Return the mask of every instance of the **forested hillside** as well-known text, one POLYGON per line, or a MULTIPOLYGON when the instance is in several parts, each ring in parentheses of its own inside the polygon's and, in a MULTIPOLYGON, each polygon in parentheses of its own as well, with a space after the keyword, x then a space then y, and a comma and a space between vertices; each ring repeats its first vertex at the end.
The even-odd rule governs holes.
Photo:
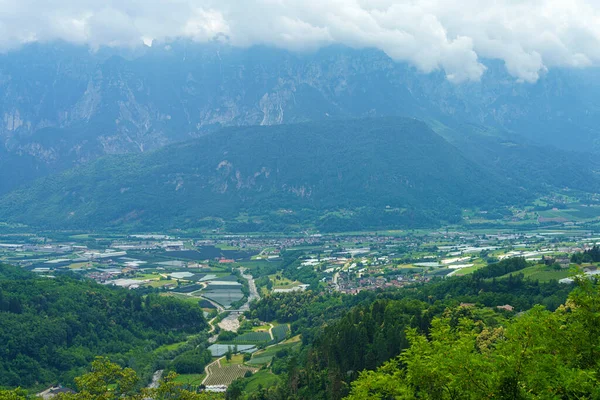
POLYGON ((0 200, 0 219, 35 226, 93 228, 109 227, 154 229, 193 227, 214 224, 208 217, 217 217, 232 221, 231 230, 287 230, 307 222, 326 230, 344 230, 396 226, 416 227, 435 226, 442 221, 459 221, 462 207, 492 208, 522 202, 532 198, 533 193, 511 186, 509 181, 467 160, 458 150, 428 128, 424 123, 410 119, 389 118, 337 121, 267 127, 230 128, 194 141, 170 146, 144 155, 107 158, 60 175, 43 179, 31 186, 11 193, 0 200), (249 213, 251 218, 236 219, 240 213, 249 213))
POLYGON ((521 83, 509 75, 502 61, 482 60, 488 68, 480 81, 460 84, 449 82, 442 70, 424 75, 409 64, 396 62, 382 51, 334 46, 303 54, 262 46, 239 48, 217 42, 203 43, 181 39, 131 51, 119 48, 105 48, 95 51, 87 47, 61 43, 34 43, 0 55, 0 117, 0 194, 34 178, 87 162, 103 155, 150 151, 170 143, 196 137, 226 126, 293 123, 333 118, 377 116, 407 116, 451 124, 476 124, 511 133, 520 141, 531 140, 538 144, 588 151, 598 151, 597 130, 599 116, 596 103, 599 91, 597 69, 551 69, 534 84, 521 83))
POLYGON ((153 372, 155 360, 151 350, 161 345, 183 340, 188 334, 201 332, 207 325, 200 308, 174 299, 150 295, 143 298, 139 295, 123 289, 117 289, 67 277, 41 278, 15 267, 0 265, 0 335, 2 342, 0 349, 0 387, 30 387, 59 383, 71 385, 74 377, 84 373, 96 356, 105 355, 121 364, 133 367, 145 378, 153 372))
POLYGON ((411 346, 399 357, 385 364, 375 372, 363 372, 358 380, 353 383, 349 400, 356 400, 368 398, 437 399, 537 399, 541 398, 556 399, 597 398, 600 394, 600 381, 597 375, 599 364, 598 354, 600 339, 598 308, 600 297, 599 287, 583 281, 583 286, 573 293, 566 304, 553 312, 536 307, 523 315, 499 325, 473 319, 469 314, 457 319, 448 312, 435 318, 427 335, 419 334, 415 328, 406 331, 411 346))
MULTIPOLYGON (((360 371, 373 371, 409 349, 415 334, 428 335, 437 328, 439 319, 443 318, 455 329, 467 317, 475 326, 499 329, 514 319, 517 312, 528 312, 539 303, 551 311, 562 308, 572 287, 554 282, 544 283, 525 279, 518 272, 529 265, 524 260, 516 258, 482 268, 480 276, 458 277, 399 290, 361 293, 357 296, 343 297, 332 295, 315 298, 311 293, 295 294, 274 294, 251 306, 248 316, 267 320, 290 321, 295 333, 302 333, 305 346, 301 351, 273 362, 284 367, 283 383, 241 398, 253 399, 340 399, 350 394, 351 384, 370 388, 368 374, 360 371), (483 279, 483 276, 493 276, 500 270, 513 271, 514 275, 500 279, 483 279), (497 308, 508 304, 514 307, 513 312, 497 308), (352 384, 358 377, 359 383, 352 384)), ((393 380, 386 383, 388 387, 395 387, 393 380)), ((360 394, 363 398, 368 391, 360 394)))

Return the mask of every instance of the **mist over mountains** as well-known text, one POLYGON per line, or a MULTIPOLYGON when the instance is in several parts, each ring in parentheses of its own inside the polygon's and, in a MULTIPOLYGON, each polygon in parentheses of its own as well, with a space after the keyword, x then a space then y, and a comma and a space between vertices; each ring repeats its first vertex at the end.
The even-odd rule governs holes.
MULTIPOLYGON (((11 221, 46 225, 57 214, 66 226, 113 226, 127 220, 135 226, 153 226, 156 204, 178 204, 177 220, 187 225, 208 217, 231 217, 241 210, 260 213, 293 207, 318 212, 306 218, 312 222, 339 208, 380 207, 397 196, 400 210, 417 209, 429 215, 412 218, 427 224, 436 220, 455 220, 462 207, 478 205, 480 193, 488 193, 484 206, 506 204, 565 187, 594 192, 600 185, 597 177, 598 127, 598 69, 551 69, 535 83, 517 82, 498 61, 490 61, 480 82, 450 83, 442 71, 424 74, 409 65, 395 62, 380 50, 333 46, 311 53, 296 53, 268 47, 235 48, 218 42, 200 44, 184 39, 134 50, 103 48, 94 53, 86 47, 62 43, 29 45, 0 56, 0 115, 0 195, 24 187, 2 199, 2 217, 11 221), (399 145, 377 148, 373 143, 357 141, 356 134, 390 128, 390 120, 381 117, 415 118, 426 122, 410 129, 419 132, 399 145), (282 172, 256 188, 236 187, 236 172, 243 176, 275 170, 277 163, 291 161, 282 172), (431 175, 412 175, 408 191, 388 191, 399 171, 431 171, 431 175), (363 145, 372 156, 358 165, 347 159, 340 148, 353 154, 363 145), (232 151, 236 166, 228 177, 214 171, 219 162, 229 162, 226 152, 232 151), (422 141, 438 143, 419 158, 406 159, 422 141), (226 126, 284 126, 271 131, 251 128, 219 131, 226 126), (163 186, 180 180, 187 182, 176 196, 163 186), (286 160, 273 159, 275 142, 286 147, 286 160), (324 189, 343 183, 326 205, 324 189), (131 186, 131 192, 115 197, 116 207, 111 214, 111 195, 131 186), (340 182, 324 173, 334 169, 345 175, 340 182), (353 130, 341 120, 363 118, 353 130), (169 144, 201 139, 153 153, 169 144), (293 187, 313 196, 291 196, 293 187), (250 161, 245 170, 234 169, 241 160, 250 161), (132 157, 113 157, 94 164, 97 158, 128 154, 132 157), (333 160, 323 149, 340 150, 333 160), (60 174, 33 184, 35 179, 53 174, 60 174), (221 194, 216 187, 233 184, 221 194), (360 195, 364 192, 379 193, 368 198, 360 195), (106 214, 100 220, 99 206, 106 214), (253 147, 253 155, 244 154, 253 147)), ((399 129, 394 123, 385 138, 396 140, 392 133, 399 129)))
POLYGON ((1 126, 0 171, 12 170, 10 174, 2 173, 0 192, 32 178, 90 161, 102 155, 149 151, 171 143, 197 137, 224 126, 269 125, 346 117, 407 116, 436 122, 432 125, 438 132, 452 136, 470 135, 469 123, 518 141, 586 151, 597 151, 598 93, 598 70, 552 69, 535 84, 516 82, 499 62, 489 62, 481 81, 459 84, 448 82, 443 72, 423 74, 407 64, 397 63, 379 50, 357 50, 336 46, 303 55, 266 47, 236 48, 216 43, 201 44, 181 40, 134 51, 106 49, 93 53, 88 48, 61 43, 32 44, 0 56, 1 126))
POLYGON ((517 203, 532 196, 524 190, 514 188, 509 180, 470 161, 451 145, 420 121, 400 118, 330 121, 263 127, 228 128, 192 141, 167 146, 157 151, 135 155, 106 158, 69 172, 41 180, 31 187, 13 192, 0 201, 0 219, 54 228, 133 227, 149 229, 203 226, 210 225, 212 216, 233 221, 242 213, 250 213, 249 226, 256 230, 270 229, 311 224, 356 227, 382 227, 394 224, 419 226, 436 225, 439 220, 459 220, 461 207, 492 207, 517 203))

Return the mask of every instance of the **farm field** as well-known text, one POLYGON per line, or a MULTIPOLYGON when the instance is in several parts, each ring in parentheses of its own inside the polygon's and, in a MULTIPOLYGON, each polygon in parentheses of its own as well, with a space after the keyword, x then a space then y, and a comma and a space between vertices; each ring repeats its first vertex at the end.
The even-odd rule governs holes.
POLYGON ((96 266, 89 262, 81 262, 77 263, 74 263, 67 266, 67 268, 72 269, 87 269, 96 268, 94 267, 96 266))
POLYGON ((219 304, 220 304, 226 308, 230 307, 232 303, 241 300, 244 296, 241 290, 241 286, 229 286, 227 287, 219 285, 213 285, 199 292, 200 295, 214 301, 219 304))
POLYGON ((247 384, 244 390, 248 393, 256 392, 260 387, 265 388, 271 387, 276 385, 280 380, 279 376, 278 376, 266 370, 262 370, 257 372, 251 377, 247 379, 247 384))
POLYGON ((300 342, 299 341, 295 342, 283 343, 277 345, 271 346, 263 350, 258 351, 253 354, 252 359, 247 364, 254 365, 261 365, 268 364, 273 359, 278 351, 286 349, 292 349, 296 347, 300 346, 300 342))
MULTIPOLYGON (((530 267, 526 268, 520 271, 512 272, 513 275, 521 273, 527 278, 541 281, 542 282, 546 282, 552 280, 559 280, 573 275, 573 271, 569 268, 555 270, 549 267, 541 265, 537 265, 530 267)), ((506 278, 511 274, 508 274, 501 277, 502 278, 506 278)))
POLYGON ((268 325, 259 325, 261 326, 256 326, 252 328, 252 331, 257 332, 268 332, 270 328, 270 326, 268 325))
POLYGON ((283 325, 280 325, 276 326, 272 329, 272 333, 274 338, 276 342, 279 342, 285 339, 290 329, 289 328, 287 324, 283 325))
POLYGON ((257 343, 255 344, 263 343, 271 341, 271 336, 268 332, 262 331, 257 332, 249 332, 241 335, 237 337, 232 341, 235 343, 257 343))
MULTIPOLYGON (((214 344, 208 347, 208 349, 211 353, 213 357, 221 357, 226 354, 230 348, 233 352, 235 344, 225 344, 219 343, 221 344, 214 344)), ((253 345, 237 345, 238 351, 241 352, 245 352, 252 351, 256 347, 253 345)))
POLYGON ((165 292, 167 293, 160 293, 161 296, 174 297, 175 297, 180 300, 188 302, 191 304, 198 305, 201 300, 199 298, 195 298, 195 297, 177 293, 169 292, 165 292))
POLYGON ((273 289, 289 289, 298 286, 302 284, 302 282, 296 281, 292 281, 284 277, 279 274, 272 274, 274 275, 269 275, 269 277, 273 283, 273 289), (280 278, 282 279, 277 279, 280 278))
POLYGON ((165 280, 154 280, 152 281, 147 283, 146 286, 152 287, 155 288, 160 288, 174 283, 173 281, 165 280))
POLYGON ((217 361, 208 366, 207 367, 207 376, 202 384, 209 385, 229 385, 236 379, 243 377, 246 371, 257 372, 256 368, 247 367, 239 364, 226 365, 221 363, 222 359, 217 361))
POLYGON ((163 345, 155 349, 154 352, 157 353, 171 351, 176 350, 180 347, 188 343, 185 341, 183 342, 179 342, 171 344, 163 345))

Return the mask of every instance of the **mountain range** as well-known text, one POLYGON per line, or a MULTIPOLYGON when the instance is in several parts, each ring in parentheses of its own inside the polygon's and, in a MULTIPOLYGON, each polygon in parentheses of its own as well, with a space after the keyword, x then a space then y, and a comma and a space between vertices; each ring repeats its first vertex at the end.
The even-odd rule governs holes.
POLYGON ((185 39, 135 50, 104 49, 94 52, 86 47, 63 43, 31 44, 0 56, 0 194, 35 178, 89 162, 103 155, 147 152, 168 144, 198 137, 226 126, 271 125, 337 118, 404 116, 422 119, 450 140, 483 129, 513 141, 586 152, 598 150, 598 123, 600 119, 598 69, 552 69, 535 84, 517 82, 507 74, 503 65, 493 61, 486 61, 487 70, 480 82, 454 84, 447 81, 442 72, 424 74, 409 65, 395 62, 381 51, 333 46, 311 53, 300 54, 268 47, 237 48, 218 43, 199 44, 185 39))
POLYGON ((85 47, 62 43, 32 44, 0 56, 0 205, 0 220, 50 227, 127 227, 142 228, 220 226, 225 219, 232 230, 283 229, 313 225, 325 229, 349 229, 395 225, 427 226, 444 221, 459 221, 462 208, 500 209, 564 188, 593 192, 600 190, 598 154, 598 69, 552 69, 533 84, 514 81, 498 62, 486 62, 487 70, 480 82, 456 84, 447 81, 442 72, 423 74, 409 65, 395 62, 381 51, 334 46, 303 54, 267 47, 236 48, 223 44, 179 40, 134 50, 104 48, 94 52, 85 47))
POLYGON ((460 219, 461 207, 497 207, 531 199, 532 193, 515 187, 511 180, 468 160, 459 150, 418 120, 388 117, 374 119, 334 120, 288 125, 225 128, 197 139, 167 146, 155 151, 136 154, 106 157, 69 171, 38 180, 35 184, 14 191, 0 199, 0 219, 51 228, 133 227, 146 229, 195 227, 210 224, 213 218, 250 223, 253 230, 274 229, 275 224, 288 225, 316 224, 338 226, 344 222, 355 228, 388 226, 393 224, 419 226, 460 219))

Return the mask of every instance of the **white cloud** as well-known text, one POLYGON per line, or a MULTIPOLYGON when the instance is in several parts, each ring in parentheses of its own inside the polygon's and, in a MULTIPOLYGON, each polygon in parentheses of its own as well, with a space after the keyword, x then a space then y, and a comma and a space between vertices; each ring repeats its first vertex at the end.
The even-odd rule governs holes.
POLYGON ((467 0, 452 2, 445 0, 197 0, 0 0, 0 49, 11 49, 30 41, 48 41, 60 39, 92 46, 134 46, 153 39, 165 39, 183 36, 199 41, 208 41, 219 35, 225 35, 233 45, 242 46, 265 44, 296 50, 309 50, 334 43, 339 43, 354 47, 375 47, 384 51, 395 60, 409 62, 424 72, 442 69, 450 81, 478 80, 486 70, 480 59, 487 58, 503 60, 509 73, 520 81, 535 82, 546 69, 558 66, 571 67, 584 67, 600 65, 600 0, 497 0, 493 1, 467 0))

